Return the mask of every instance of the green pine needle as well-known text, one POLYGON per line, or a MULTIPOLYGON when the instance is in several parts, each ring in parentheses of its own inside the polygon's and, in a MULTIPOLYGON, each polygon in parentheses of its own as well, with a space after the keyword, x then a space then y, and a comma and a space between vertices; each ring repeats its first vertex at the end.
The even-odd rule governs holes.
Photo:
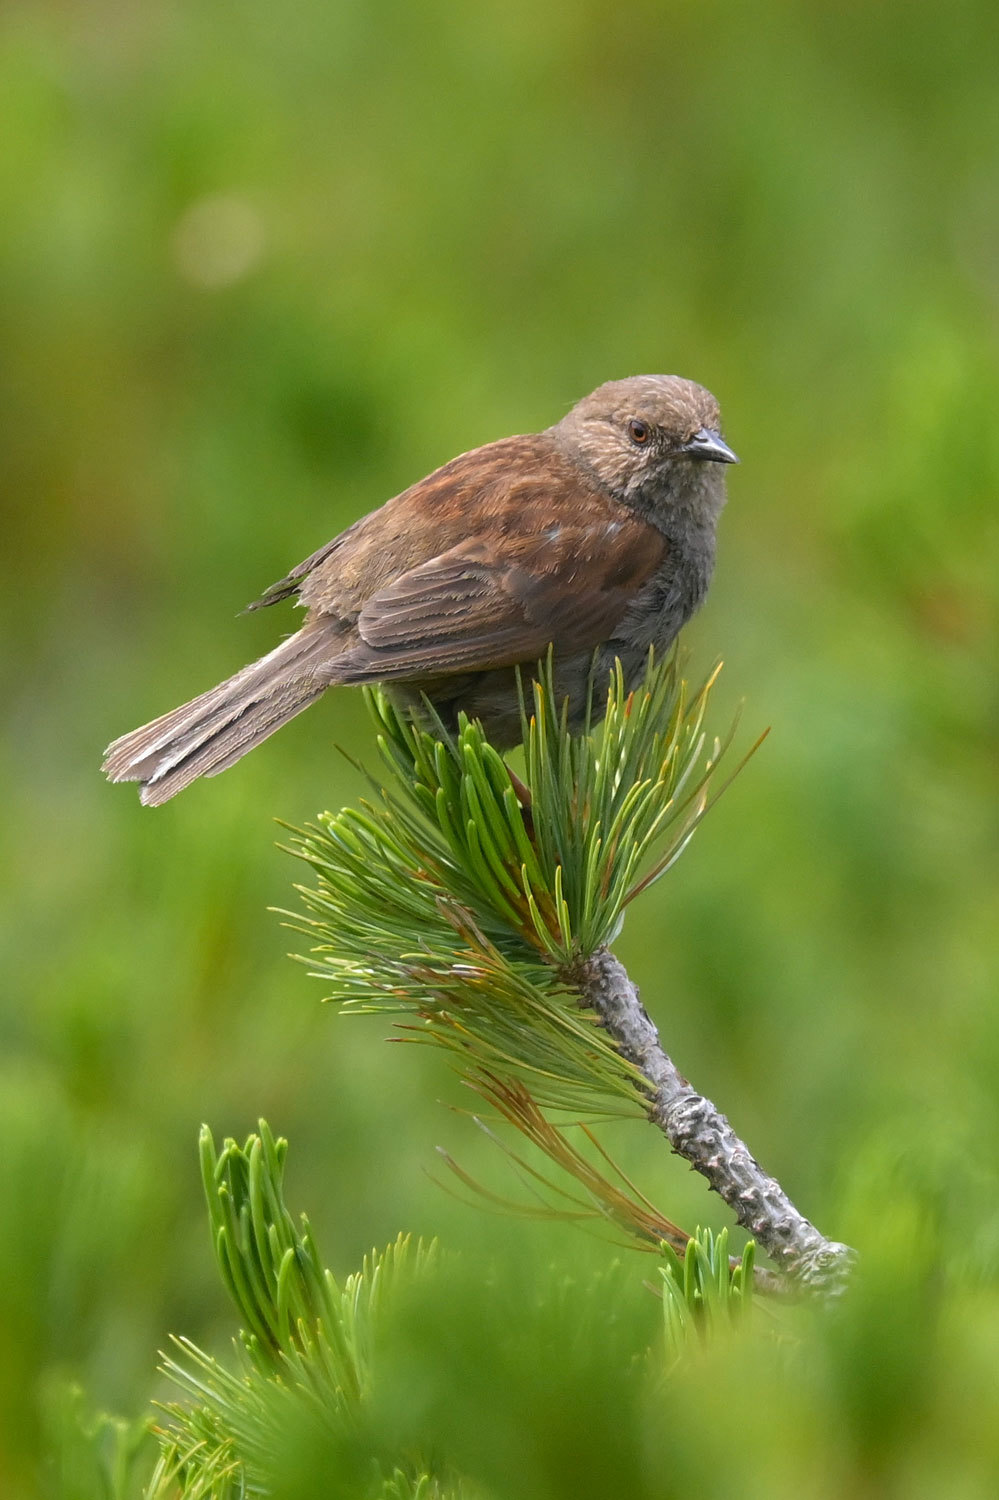
MULTIPOLYGON (((184 1500, 271 1493, 263 1477, 272 1473, 290 1422, 309 1416, 331 1434, 350 1435, 371 1388, 373 1335, 398 1282, 421 1277, 436 1259, 436 1249, 402 1236, 383 1253, 366 1256, 360 1271, 339 1284, 322 1263, 305 1215, 296 1224, 283 1202, 282 1185, 286 1148, 263 1121, 242 1147, 230 1138, 218 1152, 206 1126, 200 1136, 202 1177, 208 1204, 212 1240, 223 1281, 236 1303, 241 1322, 238 1367, 234 1372, 186 1339, 174 1339, 175 1354, 165 1359, 164 1371, 187 1399, 165 1407, 167 1421, 160 1433, 162 1451, 151 1496, 183 1495, 184 1500)), ((418 1494, 426 1476, 395 1470, 385 1478, 385 1494, 418 1494)))
POLYGON ((754 1287, 755 1241, 748 1240, 740 1260, 733 1264, 728 1253, 728 1229, 716 1233, 699 1227, 687 1243, 682 1260, 667 1241, 662 1244, 663 1265, 660 1269, 665 1338, 668 1354, 675 1359, 694 1336, 705 1343, 723 1328, 741 1325, 747 1317, 752 1303, 754 1287))
POLYGON ((407 1017, 406 1035, 449 1048, 464 1076, 501 1075, 526 1087, 542 1107, 592 1113, 642 1113, 645 1084, 590 1015, 581 1011, 570 977, 579 961, 614 938, 629 902, 674 863, 718 793, 714 783, 724 744, 709 740, 703 722, 716 671, 698 692, 690 692, 673 653, 658 662, 651 655, 641 686, 628 692, 619 664, 609 679, 603 723, 594 733, 571 733, 555 690, 551 662, 540 665, 523 722, 528 807, 522 806, 523 789, 477 723, 463 718, 454 737, 431 719, 431 730, 415 723, 378 690, 367 693, 388 777, 375 798, 294 833, 291 850, 311 866, 315 884, 297 887, 305 910, 289 919, 311 941, 309 968, 331 986, 330 997, 352 1011, 384 1011, 407 1017))

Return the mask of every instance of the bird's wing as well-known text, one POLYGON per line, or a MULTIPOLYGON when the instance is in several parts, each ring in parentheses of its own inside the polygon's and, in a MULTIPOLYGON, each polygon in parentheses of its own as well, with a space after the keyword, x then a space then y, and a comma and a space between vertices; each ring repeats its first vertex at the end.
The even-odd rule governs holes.
POLYGON ((408 571, 369 597, 356 620, 360 641, 337 660, 336 681, 353 682, 411 679, 538 660, 553 640, 562 654, 590 650, 613 633, 641 586, 649 580, 665 555, 665 539, 654 527, 603 497, 582 495, 571 519, 526 532, 516 527, 516 517, 495 514, 488 529, 408 571))
POLYGON ((497 524, 517 524, 525 530, 540 528, 549 515, 593 498, 588 480, 558 452, 549 433, 510 437, 461 454, 355 523, 303 561, 247 608, 254 611, 297 594, 300 603, 314 611, 352 621, 371 594, 388 586, 400 576, 497 524))

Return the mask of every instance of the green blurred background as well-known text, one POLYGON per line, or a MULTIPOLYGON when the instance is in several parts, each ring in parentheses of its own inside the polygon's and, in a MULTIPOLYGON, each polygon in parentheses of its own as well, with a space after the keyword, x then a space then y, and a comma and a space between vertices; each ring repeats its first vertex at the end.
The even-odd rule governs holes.
MULTIPOLYGON (((646 371, 679 371, 716 391, 737 453, 712 596, 686 637, 699 672, 723 655, 716 727, 745 699, 745 741, 769 723, 773 734, 675 870, 635 911, 619 944, 680 1066, 719 1104, 807 1213, 886 1269, 917 1259, 925 1277, 881 1340, 858 1313, 831 1360, 823 1443, 894 1399, 886 1456, 846 1458, 843 1484, 902 1462, 920 1430, 957 1495, 996 1473, 975 1447, 991 1423, 999 1345, 999 1011, 996 1006, 996 553, 999 486, 999 118, 994 4, 757 3, 374 3, 16 3, 0 15, 0 421, 3 493, 3 988, 0 1015, 0 1385, 7 1435, 0 1489, 32 1492, 50 1383, 79 1378, 93 1403, 138 1415, 156 1392, 155 1353, 172 1330, 223 1341, 232 1322, 209 1257, 194 1147, 198 1124, 242 1136, 261 1114, 292 1140, 288 1195, 309 1211, 338 1273, 402 1229, 435 1234, 472 1256, 485 1252, 496 1222, 447 1198, 427 1174, 439 1142, 493 1182, 494 1164, 467 1121, 440 1106, 462 1098, 442 1057, 383 1044, 384 1024, 324 1012, 268 905, 288 904, 296 867, 274 848, 276 816, 296 824, 359 793, 360 779, 332 747, 371 759, 371 733, 358 695, 338 690, 233 771, 153 813, 97 771, 105 742, 231 673, 293 625, 290 610, 237 620, 238 609, 337 530, 454 453, 507 433, 546 426, 601 380, 646 371), (970 1435, 955 1439, 954 1390, 985 1403, 970 1435)), ((726 1219, 652 1134, 616 1126, 607 1142, 680 1223, 726 1219)), ((828 1469, 772 1419, 767 1494, 799 1494, 828 1469)), ((672 1452, 675 1472, 706 1494, 733 1492, 718 1445, 700 1441, 687 1387, 688 1448, 672 1452)), ((518 1227, 527 1254, 569 1264, 579 1252, 570 1230, 518 1227)))

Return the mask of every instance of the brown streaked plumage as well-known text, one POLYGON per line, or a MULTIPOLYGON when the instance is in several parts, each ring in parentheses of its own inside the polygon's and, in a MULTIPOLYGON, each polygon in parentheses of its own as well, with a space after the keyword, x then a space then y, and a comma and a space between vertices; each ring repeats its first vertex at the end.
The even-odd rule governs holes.
POLYGON ((597 671, 620 658, 629 676, 639 672, 649 645, 665 648, 702 600, 713 568, 716 520, 724 502, 723 464, 736 460, 720 437, 718 404, 705 388, 673 376, 643 376, 605 384, 576 405, 563 420, 543 433, 507 438, 461 455, 354 524, 272 586, 250 609, 271 605, 294 595, 309 614, 299 632, 219 686, 110 745, 103 767, 112 781, 139 780, 144 804, 159 805, 201 775, 217 775, 335 684, 382 682, 417 709, 425 693, 448 723, 462 711, 481 718, 496 744, 512 745, 520 732, 515 666, 532 666, 554 645, 558 687, 578 706, 596 653, 597 671))

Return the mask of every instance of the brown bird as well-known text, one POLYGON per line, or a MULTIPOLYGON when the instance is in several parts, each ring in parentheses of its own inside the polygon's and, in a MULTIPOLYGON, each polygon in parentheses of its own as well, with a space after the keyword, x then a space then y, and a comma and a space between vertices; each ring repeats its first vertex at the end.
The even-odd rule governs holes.
POLYGON ((576 404, 562 420, 542 433, 507 438, 460 455, 354 524, 268 589, 251 610, 295 596, 308 613, 303 627, 264 657, 185 705, 117 740, 107 750, 104 769, 112 781, 138 780, 143 804, 160 805, 197 778, 225 770, 334 684, 384 683, 417 712, 425 694, 446 723, 454 724, 460 711, 480 719, 494 743, 507 748, 520 738, 516 665, 532 668, 553 645, 557 687, 581 713, 589 672, 608 670, 619 657, 629 679, 641 673, 649 646, 667 647, 704 598, 714 566, 716 521, 726 499, 722 465, 738 461, 721 437, 719 406, 706 388, 675 376, 642 376, 606 383, 576 404))

